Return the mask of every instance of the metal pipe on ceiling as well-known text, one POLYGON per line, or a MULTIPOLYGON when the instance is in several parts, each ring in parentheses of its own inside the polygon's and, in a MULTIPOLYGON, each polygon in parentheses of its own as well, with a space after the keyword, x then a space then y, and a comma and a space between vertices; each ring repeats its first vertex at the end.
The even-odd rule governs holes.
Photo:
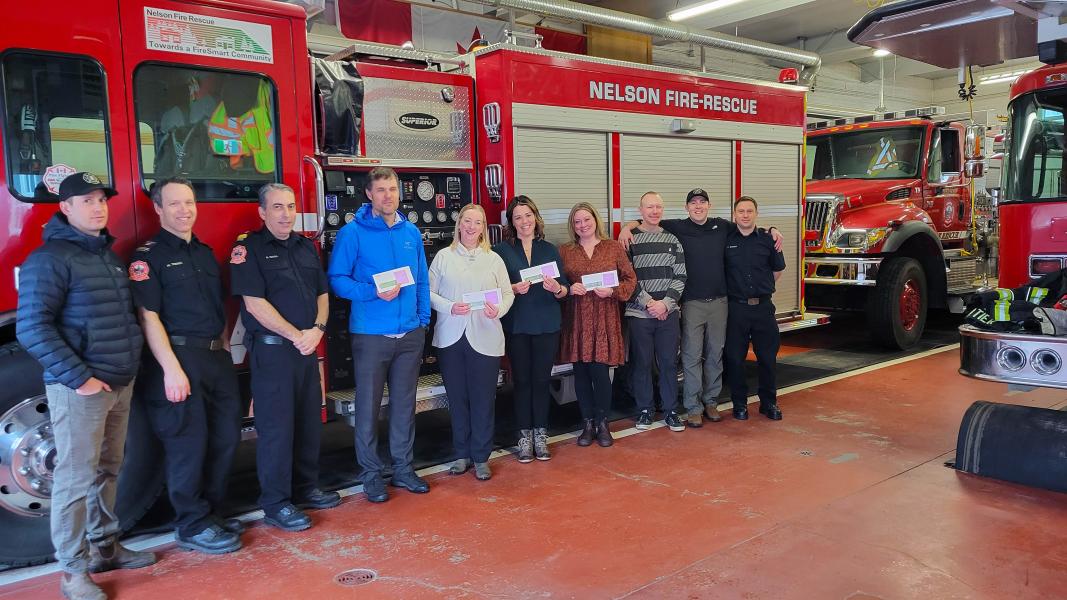
POLYGON ((680 42, 690 42, 701 46, 747 54, 803 66, 802 80, 809 84, 821 66, 821 58, 816 53, 705 30, 698 30, 664 20, 656 20, 619 11, 586 5, 568 0, 470 0, 491 7, 518 10, 588 24, 636 32, 680 42))

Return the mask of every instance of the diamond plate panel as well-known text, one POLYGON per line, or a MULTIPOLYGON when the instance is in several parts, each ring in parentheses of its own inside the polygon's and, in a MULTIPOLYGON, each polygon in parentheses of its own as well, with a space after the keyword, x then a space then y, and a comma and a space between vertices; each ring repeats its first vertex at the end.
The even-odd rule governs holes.
POLYGON ((413 82, 379 78, 366 78, 365 83, 364 108, 364 127, 367 157, 411 161, 472 161, 471 134, 471 98, 469 88, 422 82, 413 82), (437 119, 437 125, 431 128, 415 129, 401 125, 401 117, 407 115, 420 115, 418 124, 424 126, 426 120, 420 116, 429 115, 437 119), (442 91, 449 88, 454 96, 452 103, 444 101, 442 91))

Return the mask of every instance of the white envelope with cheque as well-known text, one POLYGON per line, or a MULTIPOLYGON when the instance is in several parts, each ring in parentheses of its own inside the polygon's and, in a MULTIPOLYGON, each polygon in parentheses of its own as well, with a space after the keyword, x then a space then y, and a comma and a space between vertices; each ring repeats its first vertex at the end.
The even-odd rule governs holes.
POLYGON ((527 282, 533 284, 542 282, 546 277, 559 278, 560 274, 556 262, 552 261, 544 264, 533 266, 520 270, 520 277, 523 282, 527 282))
POLYGON ((618 274, 617 270, 608 271, 584 275, 581 282, 587 291, 590 291, 599 288, 611 288, 619 286, 618 274))
POLYGON ((493 289, 474 292, 464 293, 461 300, 469 306, 471 310, 483 310, 488 303, 499 306, 502 296, 500 288, 493 289))
POLYGON ((378 292, 383 293, 388 292, 396 288, 401 288, 415 284, 409 265, 399 268, 375 274, 372 276, 378 292))

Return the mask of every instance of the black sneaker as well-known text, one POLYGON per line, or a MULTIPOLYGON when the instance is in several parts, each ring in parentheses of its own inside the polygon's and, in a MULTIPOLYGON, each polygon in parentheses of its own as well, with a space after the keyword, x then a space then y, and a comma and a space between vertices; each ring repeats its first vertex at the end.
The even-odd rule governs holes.
POLYGON ((379 476, 366 478, 363 483, 365 495, 370 502, 377 503, 385 502, 390 498, 383 479, 379 476))
POLYGON ((653 421, 652 416, 650 411, 646 410, 642 410, 638 416, 636 422, 636 429, 641 430, 647 430, 651 428, 653 421))
POLYGON ((304 497, 294 502, 295 506, 301 509, 326 509, 334 507, 341 503, 341 496, 336 492, 325 492, 316 488, 312 490, 304 497))
POLYGON ((678 415, 674 411, 667 413, 664 419, 664 422, 671 431, 680 432, 685 430, 685 426, 678 415))
POLYGON ((196 551, 207 554, 223 554, 233 552, 241 548, 241 543, 237 534, 228 531, 217 525, 212 524, 196 535, 186 537, 179 534, 174 535, 178 546, 186 550, 196 551))
POLYGON ((312 521, 306 514, 292 504, 287 504, 275 512, 265 512, 265 516, 264 520, 268 524, 283 530, 293 532, 306 530, 312 526, 312 521))
POLYGON ((243 533, 246 529, 242 521, 235 518, 224 518, 217 515, 213 517, 214 522, 220 527, 226 531, 239 535, 243 533))
POLYGON ((406 489, 412 493, 421 494, 428 493, 430 488, 427 482, 418 476, 412 470, 398 474, 394 473, 389 485, 406 489))

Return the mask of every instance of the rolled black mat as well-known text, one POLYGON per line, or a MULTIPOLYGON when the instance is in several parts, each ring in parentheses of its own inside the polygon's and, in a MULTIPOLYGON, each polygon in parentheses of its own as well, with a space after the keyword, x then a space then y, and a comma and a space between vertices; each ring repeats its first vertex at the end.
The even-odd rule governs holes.
POLYGON ((1067 412, 1048 409, 979 401, 972 404, 963 417, 958 436, 956 459, 954 468, 965 472, 1060 492, 1067 492, 1067 412))

